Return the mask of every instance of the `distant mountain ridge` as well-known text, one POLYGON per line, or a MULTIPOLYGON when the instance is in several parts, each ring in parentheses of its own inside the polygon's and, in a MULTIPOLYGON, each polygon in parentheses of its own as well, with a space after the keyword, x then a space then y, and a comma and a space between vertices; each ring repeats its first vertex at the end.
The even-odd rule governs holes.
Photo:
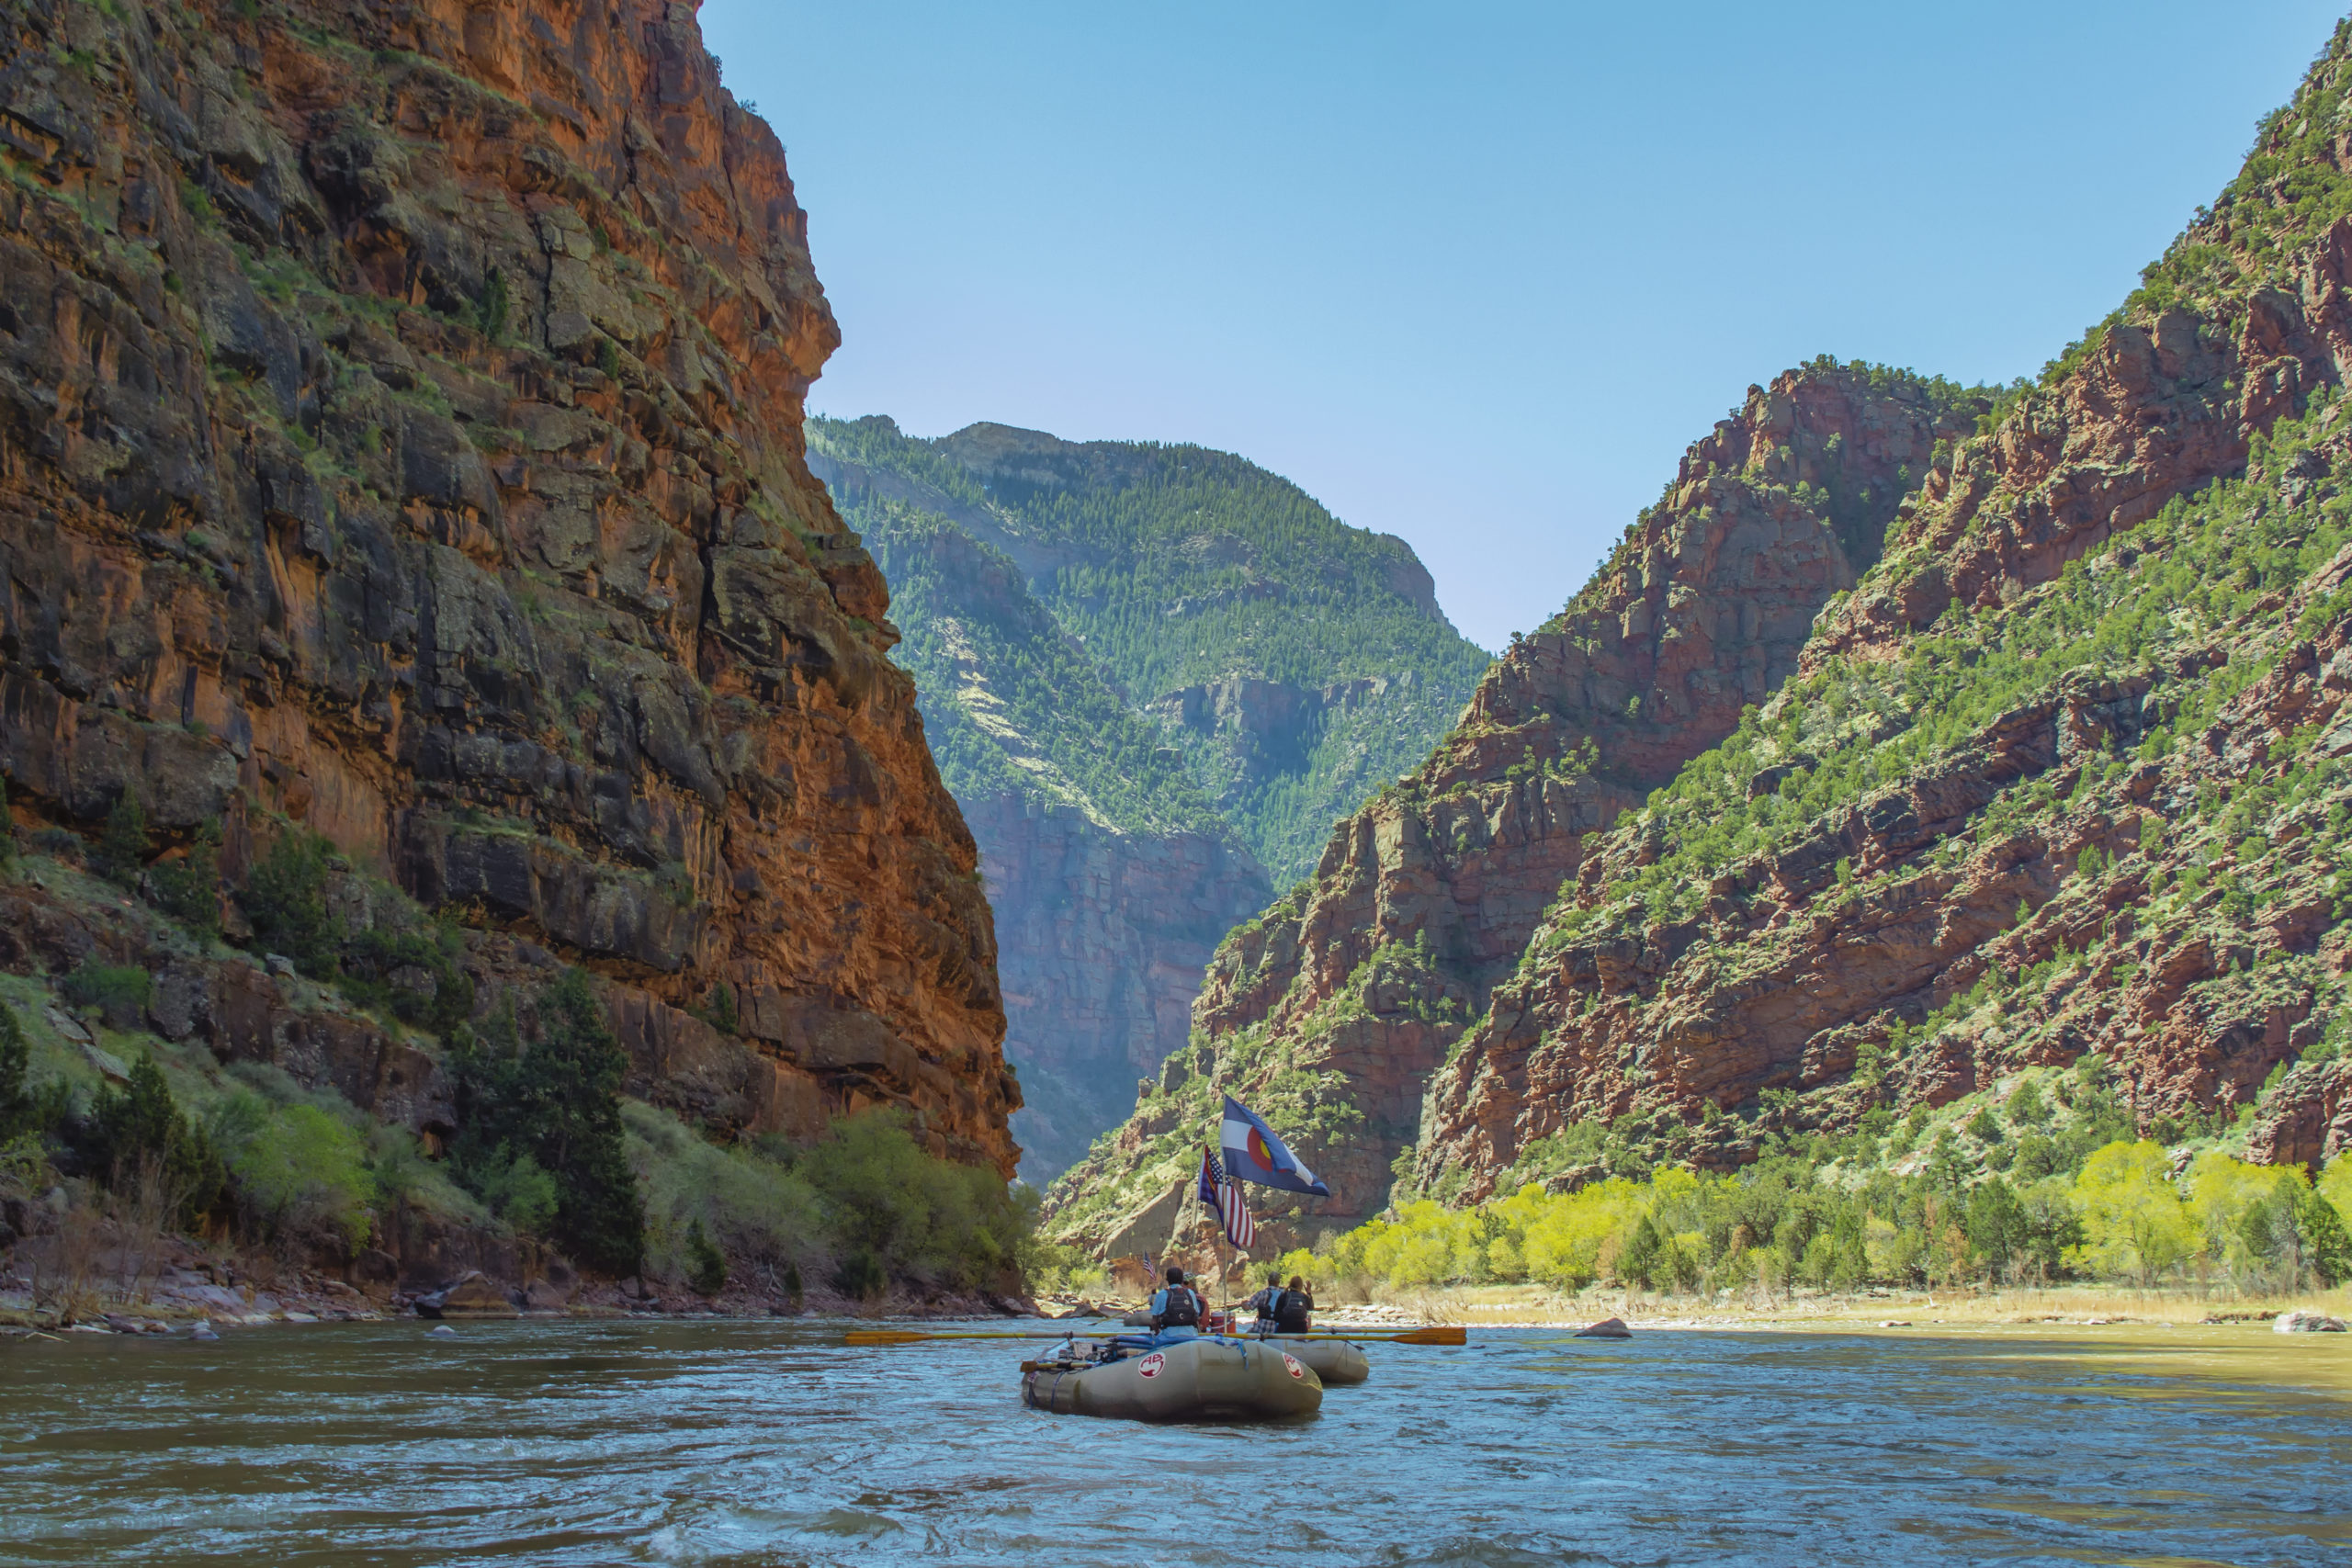
POLYGON ((907 437, 888 418, 809 422, 809 463, 886 571, 902 638, 896 660, 914 675, 933 754, 974 831, 997 921, 1011 1058, 1023 1074, 1023 1174, 1042 1182, 1073 1161, 1132 1104, 1136 1084, 1184 1043, 1204 964, 1225 932, 1268 904, 1275 874, 1295 880, 1329 822, 1420 761, 1460 712, 1489 660, 1444 621, 1428 571, 1402 541, 1346 527, 1289 482, 1224 452, 1139 443, 1074 443, 1003 425, 978 424, 934 441, 907 437))
POLYGON ((908 437, 887 417, 810 421, 811 462, 860 526, 889 531, 888 502, 939 515, 1014 563, 1035 598, 1133 707, 1155 716, 1205 795, 1281 885, 1307 874, 1330 822, 1423 757, 1458 716, 1491 660, 1444 619, 1427 570, 1402 540, 1345 525, 1291 482, 1235 456, 1197 446, 1113 442, 1075 443, 1001 424, 977 424, 933 441, 908 437))

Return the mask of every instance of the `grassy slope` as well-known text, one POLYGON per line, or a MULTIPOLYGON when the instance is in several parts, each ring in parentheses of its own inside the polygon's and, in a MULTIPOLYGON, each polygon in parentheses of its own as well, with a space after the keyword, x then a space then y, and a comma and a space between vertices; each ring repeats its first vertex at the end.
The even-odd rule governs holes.
MULTIPOLYGON (((1387 679, 1390 687, 1329 714, 1296 751, 1250 766, 1234 736, 1169 726, 1162 744, 1177 748, 1199 785, 1282 883, 1308 869, 1330 821, 1423 756, 1459 712, 1488 658, 1395 585, 1414 574, 1409 551, 1397 540, 1345 526, 1292 484, 1232 456, 1195 447, 1102 443, 1054 462, 1051 479, 975 476, 945 455, 946 443, 909 439, 884 419, 810 422, 811 445, 842 460, 914 479, 967 505, 987 509, 1004 532, 1061 562, 1027 584, 1073 649, 1080 647, 1134 710, 1166 694, 1241 676, 1320 692, 1348 681, 1387 679)), ((921 524, 910 510, 862 502, 846 514, 881 550, 910 644, 940 602, 917 581, 921 524)), ((1085 726, 1035 709, 1023 734, 1030 750, 1059 755, 1064 729, 1087 744, 1085 726)), ((1001 784, 1003 775, 957 757, 966 777, 1001 784)), ((909 663, 931 659, 929 649, 910 649, 909 663)))

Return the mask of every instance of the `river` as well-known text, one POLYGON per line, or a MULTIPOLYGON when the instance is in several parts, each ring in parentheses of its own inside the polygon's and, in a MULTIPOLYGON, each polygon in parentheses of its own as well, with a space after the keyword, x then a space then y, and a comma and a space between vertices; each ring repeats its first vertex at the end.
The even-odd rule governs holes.
POLYGON ((2352 1339, 2242 1327, 1832 1333, 1653 1332, 1616 1344, 1534 1330, 1474 1330, 1466 1349, 1375 1347, 1372 1383, 1329 1392, 1320 1417, 1284 1427, 1159 1427, 1037 1414, 1017 1403, 1016 1345, 980 1340, 889 1349, 842 1348, 840 1325, 615 1320, 469 1325, 439 1340, 413 1321, 232 1332, 218 1342, 82 1336, 0 1346, 0 1562, 36 1564, 707 1564, 743 1568, 914 1562, 1063 1565, 1220 1562, 1296 1565, 2032 1562, 2340 1564, 2352 1561, 2352 1339))

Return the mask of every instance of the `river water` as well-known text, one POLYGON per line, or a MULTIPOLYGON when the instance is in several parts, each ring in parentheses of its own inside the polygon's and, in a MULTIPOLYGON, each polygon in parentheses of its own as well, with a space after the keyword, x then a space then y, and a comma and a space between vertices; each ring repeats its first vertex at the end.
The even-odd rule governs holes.
POLYGON ((1283 1427, 1157 1427, 1035 1413, 1017 1403, 1018 1345, 980 1340, 883 1350, 842 1348, 841 1325, 619 1321, 464 1325, 451 1340, 412 1322, 243 1330, 217 1342, 85 1337, 0 1347, 0 1562, 187 1564, 876 1564, 916 1561, 1060 1565, 1221 1562, 1295 1565, 2022 1562, 2347 1564, 2352 1554, 2352 1337, 2275 1336, 2259 1327, 1859 1334, 1653 1332, 1623 1343, 1578 1341, 1552 1331, 1474 1330, 1466 1349, 1375 1347, 1373 1382, 1328 1393, 1321 1416, 1283 1427))

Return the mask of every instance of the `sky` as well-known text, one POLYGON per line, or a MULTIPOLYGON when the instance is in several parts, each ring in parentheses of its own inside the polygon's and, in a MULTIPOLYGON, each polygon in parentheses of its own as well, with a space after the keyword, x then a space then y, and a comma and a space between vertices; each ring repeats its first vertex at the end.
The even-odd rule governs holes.
POLYGON ((1823 352, 1981 382, 2030 375, 2120 302, 2187 219, 2235 173, 2259 117, 2289 97, 2345 0, 1979 0, 1973 6, 1693 0, 1633 5, 1193 0, 1191 5, 901 0, 705 0, 700 19, 731 90, 758 107, 782 138, 844 343, 809 400, 824 414, 885 413, 926 437, 985 419, 1081 438, 1189 442, 1236 452, 1295 480, 1348 523, 1405 537, 1430 567, 1454 624, 1490 651, 1556 611, 1672 474, 1683 448, 1773 374, 1823 352))

